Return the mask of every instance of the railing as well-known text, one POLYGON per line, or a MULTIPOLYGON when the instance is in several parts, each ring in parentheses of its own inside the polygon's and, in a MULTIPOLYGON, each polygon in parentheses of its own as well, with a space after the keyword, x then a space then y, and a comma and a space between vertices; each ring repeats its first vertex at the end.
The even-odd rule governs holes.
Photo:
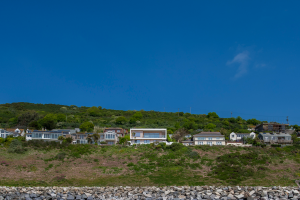
POLYGON ((293 142, 292 140, 283 140, 285 139, 276 140, 278 139, 274 140, 264 139, 265 144, 266 143, 270 143, 275 144, 275 143, 282 144, 289 144, 293 142))

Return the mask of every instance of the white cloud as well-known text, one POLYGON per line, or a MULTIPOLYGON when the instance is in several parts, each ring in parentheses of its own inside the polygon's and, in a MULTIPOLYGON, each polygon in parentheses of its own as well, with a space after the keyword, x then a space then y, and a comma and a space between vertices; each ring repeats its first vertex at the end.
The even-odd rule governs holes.
POLYGON ((227 65, 238 65, 238 68, 236 73, 234 77, 235 78, 239 78, 248 72, 248 64, 250 57, 249 59, 249 55, 248 51, 244 51, 244 52, 237 54, 232 60, 227 62, 227 65))

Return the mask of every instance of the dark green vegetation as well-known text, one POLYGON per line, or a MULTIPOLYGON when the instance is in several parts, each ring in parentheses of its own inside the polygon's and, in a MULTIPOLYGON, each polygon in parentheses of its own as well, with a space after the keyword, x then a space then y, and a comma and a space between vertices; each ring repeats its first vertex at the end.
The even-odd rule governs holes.
POLYGON ((221 118, 214 112, 206 114, 193 114, 180 112, 178 113, 167 112, 147 111, 142 110, 138 111, 129 110, 127 111, 106 109, 101 107, 78 107, 73 105, 69 106, 50 104, 16 103, 9 104, 0 104, 0 127, 5 128, 13 127, 39 129, 45 127, 50 130, 56 128, 71 128, 80 127, 84 131, 94 131, 94 126, 105 127, 120 127, 124 128, 139 127, 145 127, 157 128, 161 127, 168 128, 168 132, 171 133, 180 128, 184 128, 191 133, 195 133, 197 129, 203 129, 207 131, 220 131, 227 136, 231 131, 238 132, 248 132, 247 127, 253 127, 261 122, 255 119, 244 120, 240 117, 234 118, 221 118))
POLYGON ((20 141, 13 140, 7 148, 4 144, 0 149, 0 185, 29 186, 50 186, 54 185, 67 186, 113 186, 122 185, 139 186, 154 185, 158 186, 171 185, 262 185, 266 186, 275 185, 294 185, 300 174, 300 146, 296 145, 285 147, 254 147, 248 148, 225 146, 204 146, 186 147, 178 143, 174 143, 170 146, 149 144, 135 147, 121 146, 75 145, 64 143, 36 141, 27 142, 21 141, 21 148, 26 150, 22 153, 10 151, 12 147, 20 148, 20 141))

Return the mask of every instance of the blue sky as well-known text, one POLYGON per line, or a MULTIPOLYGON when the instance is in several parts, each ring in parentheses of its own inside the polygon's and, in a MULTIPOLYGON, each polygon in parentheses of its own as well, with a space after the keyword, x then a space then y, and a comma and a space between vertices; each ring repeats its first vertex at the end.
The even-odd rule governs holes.
POLYGON ((271 121, 285 122, 286 116, 290 117, 290 122, 300 124, 299 107, 300 21, 300 1, 176 1, 73 1, 0 1, 0 8, 0 66, 1 70, 0 103, 22 102, 45 103, 85 106, 100 106, 111 109, 136 110, 178 111, 189 112, 191 107, 192 113, 205 113, 215 110, 221 117, 229 117, 232 110, 234 118, 239 115, 245 118, 256 118, 271 121))

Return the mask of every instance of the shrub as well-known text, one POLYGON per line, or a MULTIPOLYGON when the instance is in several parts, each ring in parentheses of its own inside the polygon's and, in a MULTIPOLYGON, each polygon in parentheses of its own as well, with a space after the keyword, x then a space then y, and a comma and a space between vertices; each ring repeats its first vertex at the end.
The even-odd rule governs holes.
POLYGON ((60 182, 61 182, 65 180, 66 176, 63 174, 59 175, 58 175, 52 179, 55 181, 60 182))
POLYGON ((54 157, 59 160, 64 160, 64 158, 65 158, 67 154, 65 152, 61 152, 59 153, 54 157))
POLYGON ((22 142, 20 140, 16 139, 14 139, 11 143, 8 150, 9 153, 24 153, 25 151, 25 150, 22 145, 22 142))
POLYGON ((271 147, 281 147, 281 145, 279 144, 271 144, 271 147))
POLYGON ((173 143, 169 146, 167 146, 167 148, 173 151, 177 151, 185 147, 183 144, 179 143, 173 143))

